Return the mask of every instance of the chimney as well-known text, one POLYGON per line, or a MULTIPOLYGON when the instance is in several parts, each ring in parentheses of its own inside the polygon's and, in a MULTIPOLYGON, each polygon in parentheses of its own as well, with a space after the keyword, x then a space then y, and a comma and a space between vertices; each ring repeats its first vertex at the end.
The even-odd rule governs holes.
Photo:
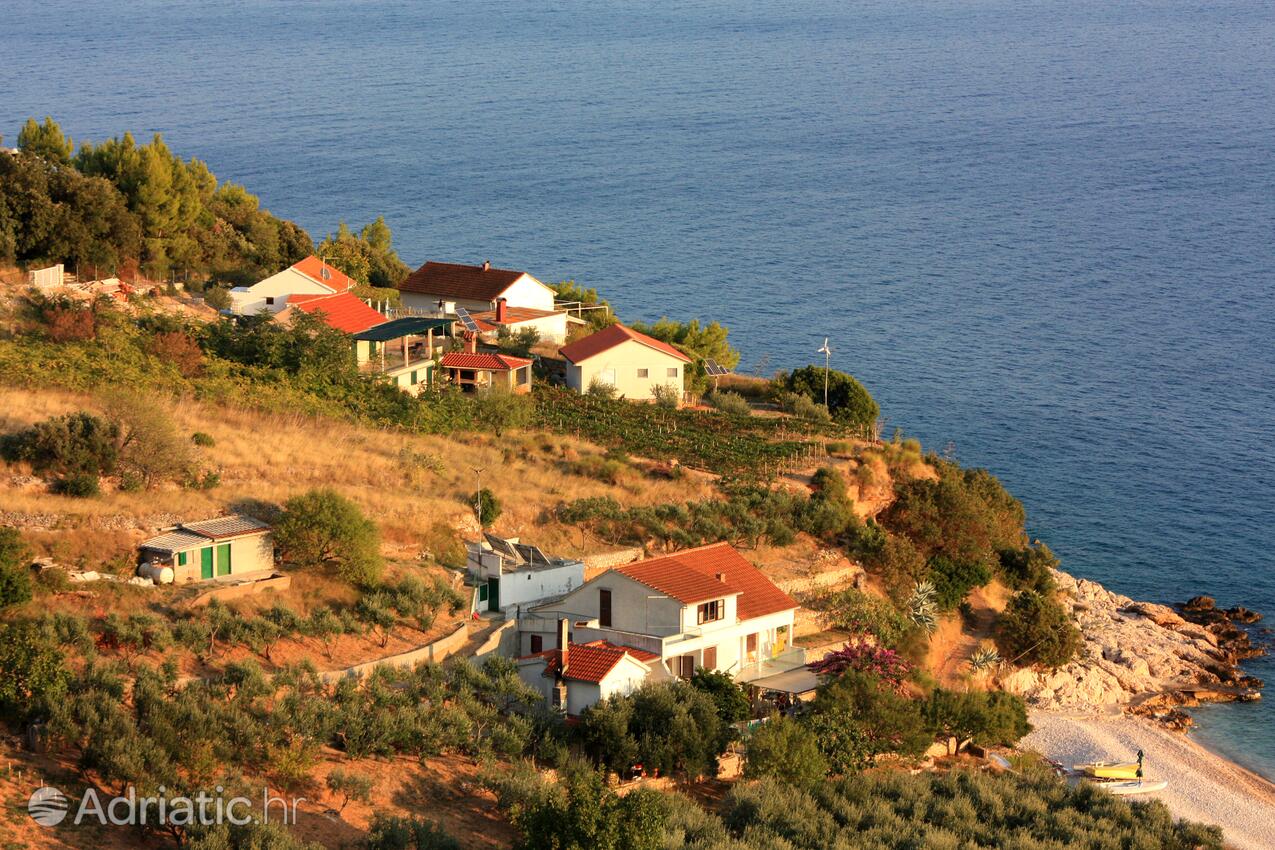
POLYGON ((487 271, 491 269, 491 265, 489 260, 485 260, 482 265, 482 271, 487 271))
POLYGON ((560 651, 560 674, 565 674, 568 668, 569 656, 569 621, 565 618, 560 618, 557 622, 557 633, 558 648, 560 651))
POLYGON ((716 579, 723 584, 726 583, 726 573, 716 573, 716 579))
POLYGON ((495 322, 498 324, 503 324, 506 322, 507 314, 507 299, 502 297, 497 299, 496 303, 495 318, 495 322))
POLYGON ((468 346, 469 353, 473 354, 477 354, 477 334, 471 333, 466 333, 466 339, 468 346))

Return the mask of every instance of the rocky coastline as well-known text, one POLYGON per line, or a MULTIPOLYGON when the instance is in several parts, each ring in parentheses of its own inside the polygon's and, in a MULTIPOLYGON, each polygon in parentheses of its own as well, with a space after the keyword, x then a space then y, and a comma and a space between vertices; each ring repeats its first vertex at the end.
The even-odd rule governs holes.
POLYGON ((1197 597, 1174 607, 1140 601, 1109 591, 1099 583, 1057 571, 1053 573, 1063 602, 1070 605, 1075 622, 1084 639, 1076 659, 1053 672, 1021 669, 1002 674, 998 680, 1003 689, 1020 695, 1034 708, 1049 711, 1114 713, 1123 712, 1150 718, 1172 729, 1185 730, 1193 721, 1182 709, 1208 702, 1243 701, 1259 699, 1263 682, 1241 671, 1239 662, 1266 652, 1243 627, 1261 620, 1261 615, 1244 608, 1219 609, 1210 597, 1197 597))

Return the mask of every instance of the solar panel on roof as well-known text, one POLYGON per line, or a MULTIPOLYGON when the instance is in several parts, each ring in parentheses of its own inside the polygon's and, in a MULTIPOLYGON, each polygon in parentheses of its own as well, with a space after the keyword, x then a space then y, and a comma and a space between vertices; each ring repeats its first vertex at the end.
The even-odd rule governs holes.
POLYGON ((499 553, 515 560, 520 560, 519 554, 513 545, 507 540, 498 536, 488 532, 484 532, 484 537, 491 546, 493 550, 499 553))
POLYGON ((537 546, 526 544, 514 544, 521 555, 525 558, 528 563, 535 564, 550 564, 551 562, 537 546))
POLYGON ((479 328, 476 322, 465 307, 457 307, 456 312, 457 318, 468 331, 475 333, 479 332, 479 328))

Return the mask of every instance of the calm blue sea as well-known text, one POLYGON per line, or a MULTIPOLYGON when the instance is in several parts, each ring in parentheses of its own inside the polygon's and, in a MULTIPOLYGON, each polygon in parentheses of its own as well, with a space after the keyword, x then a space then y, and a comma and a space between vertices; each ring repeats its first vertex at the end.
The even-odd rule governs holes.
MULTIPOLYGON (((938 449, 952 441, 962 462, 990 466, 1029 507, 1032 530, 1062 554, 1066 568, 1136 597, 1171 602, 1201 592, 1275 614, 1275 178, 1275 8, 1270 0, 880 0, 433 2, 155 2, 7 0, 0 11, 0 127, 10 145, 26 116, 53 114, 76 139, 161 131, 176 150, 205 158, 220 177, 245 184, 275 213, 298 220, 316 236, 384 214, 405 260, 491 261, 601 288, 626 318, 698 317, 726 322, 749 370, 764 372, 808 363, 828 335, 836 365, 863 379, 895 424, 938 449)), ((1275 707, 1249 704, 1201 711, 1201 739, 1275 778, 1275 707)), ((1275 662, 1252 667, 1275 683, 1275 662)))

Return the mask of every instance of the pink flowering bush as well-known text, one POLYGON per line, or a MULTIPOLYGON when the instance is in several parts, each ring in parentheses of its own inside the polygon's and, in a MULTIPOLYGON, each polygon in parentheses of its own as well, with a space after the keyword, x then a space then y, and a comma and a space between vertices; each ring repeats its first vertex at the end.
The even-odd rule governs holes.
POLYGON ((830 653, 819 661, 810 664, 809 668, 818 675, 837 678, 850 669, 874 675, 893 690, 899 691, 912 668, 910 663, 897 652, 862 640, 852 643, 848 643, 841 649, 830 653))

